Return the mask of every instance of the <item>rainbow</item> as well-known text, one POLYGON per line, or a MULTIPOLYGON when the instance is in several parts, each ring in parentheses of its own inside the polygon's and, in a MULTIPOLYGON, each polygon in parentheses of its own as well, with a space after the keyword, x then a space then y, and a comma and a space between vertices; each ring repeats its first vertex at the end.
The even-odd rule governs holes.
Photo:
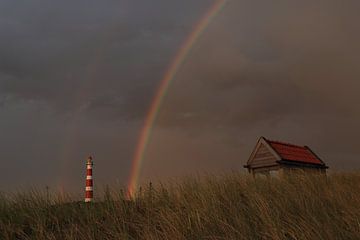
POLYGON ((165 74, 154 97, 147 114, 140 134, 138 143, 135 151, 128 184, 128 193, 129 197, 134 196, 138 183, 138 181, 145 152, 150 139, 153 127, 165 96, 169 88, 179 69, 182 65, 189 54, 192 48, 199 38, 207 28, 211 22, 219 13, 224 7, 228 0, 216 0, 215 2, 201 19, 195 26, 180 48, 165 74))

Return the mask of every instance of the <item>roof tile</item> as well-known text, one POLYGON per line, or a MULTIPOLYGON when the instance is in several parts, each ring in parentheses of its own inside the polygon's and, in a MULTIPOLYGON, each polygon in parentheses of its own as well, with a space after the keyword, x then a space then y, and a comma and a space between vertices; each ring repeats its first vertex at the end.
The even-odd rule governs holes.
POLYGON ((315 164, 319 164, 323 165, 324 164, 308 147, 304 146, 299 146, 291 144, 279 142, 277 141, 266 140, 270 145, 280 156, 283 160, 293 161, 306 163, 315 164))

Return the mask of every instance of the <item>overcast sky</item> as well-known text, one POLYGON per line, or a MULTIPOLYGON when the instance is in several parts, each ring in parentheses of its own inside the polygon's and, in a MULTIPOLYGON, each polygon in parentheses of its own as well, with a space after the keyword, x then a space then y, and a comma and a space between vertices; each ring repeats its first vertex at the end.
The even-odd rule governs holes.
MULTIPOLYGON (((104 1, 86 0, 58 1, 30 0, 24 1, 0 0, 0 159, 1 163, 0 190, 30 186, 57 188, 61 186, 72 191, 83 190, 86 157, 90 153, 94 155, 96 184, 126 184, 137 140, 145 115, 160 82, 172 59, 195 25, 215 1, 209 0, 135 0, 110 0, 104 1)), ((225 172, 242 169, 257 139, 261 136, 311 147, 333 170, 360 169, 359 127, 360 117, 360 64, 359 1, 313 0, 309 1, 229 0, 223 11, 215 18, 191 51, 172 84, 161 109, 145 159, 141 179, 147 180, 163 179, 201 172, 225 172)))

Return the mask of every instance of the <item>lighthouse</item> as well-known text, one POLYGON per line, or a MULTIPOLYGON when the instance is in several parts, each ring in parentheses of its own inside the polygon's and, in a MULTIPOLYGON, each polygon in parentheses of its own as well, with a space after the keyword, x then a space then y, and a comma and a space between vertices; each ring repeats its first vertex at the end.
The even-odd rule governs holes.
POLYGON ((86 167, 86 180, 85 197, 85 202, 92 202, 93 200, 93 176, 92 172, 93 166, 93 160, 92 156, 89 156, 87 160, 86 167))

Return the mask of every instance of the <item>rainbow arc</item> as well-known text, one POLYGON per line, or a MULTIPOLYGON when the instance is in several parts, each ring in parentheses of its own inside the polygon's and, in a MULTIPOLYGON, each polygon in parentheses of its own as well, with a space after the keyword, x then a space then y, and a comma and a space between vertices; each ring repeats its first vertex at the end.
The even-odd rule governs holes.
POLYGON ((191 51, 191 50, 201 36, 213 20, 221 11, 224 7, 228 0, 216 0, 214 4, 207 10, 205 14, 195 26, 184 42, 181 46, 165 74, 154 97, 147 114, 140 134, 138 143, 136 147, 129 179, 128 184, 128 193, 130 197, 134 195, 136 191, 141 170, 141 166, 143 162, 145 153, 150 140, 151 134, 158 114, 162 105, 163 100, 167 93, 170 86, 176 75, 191 51))

